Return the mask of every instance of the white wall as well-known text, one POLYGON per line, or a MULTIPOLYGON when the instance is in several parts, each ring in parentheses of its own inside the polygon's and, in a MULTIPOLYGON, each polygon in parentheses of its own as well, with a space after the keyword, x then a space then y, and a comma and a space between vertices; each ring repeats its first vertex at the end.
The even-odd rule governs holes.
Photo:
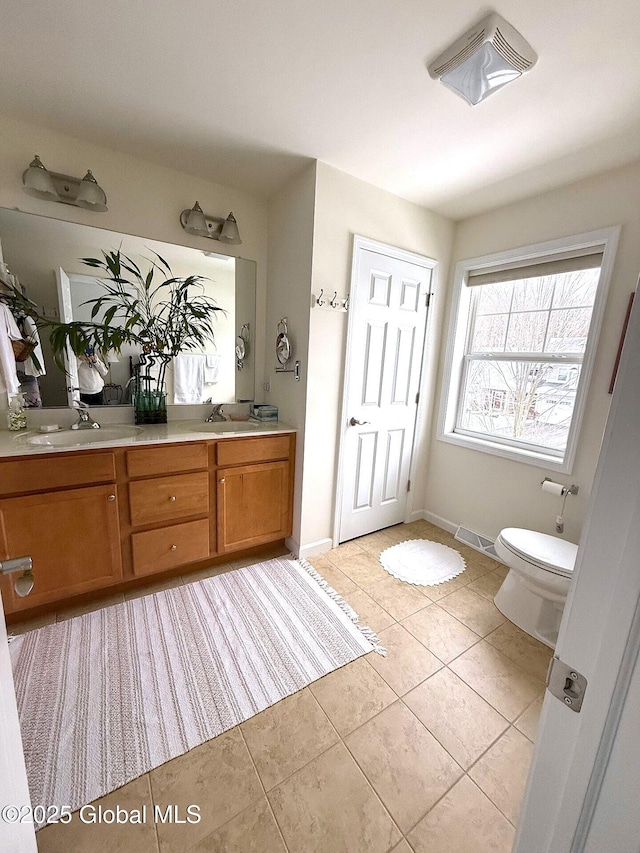
MULTIPOLYGON (((611 397, 607 394, 629 295, 635 289, 640 268, 640 163, 636 163, 457 223, 451 269, 460 260, 619 224, 622 230, 573 472, 569 475, 558 475, 540 468, 435 440, 434 428, 427 477, 425 506, 431 516, 467 526, 480 533, 493 537, 505 526, 524 526, 555 534, 555 515, 560 510, 560 499, 541 492, 540 483, 544 476, 580 485, 579 495, 566 501, 564 538, 578 542, 611 397)), ((450 285, 447 302, 445 327, 449 320, 450 285)), ((443 361, 446 342, 443 338, 440 365, 443 361)))
MULTIPOLYGON (((312 291, 317 295, 322 287, 331 297, 335 290, 343 298, 350 288, 353 234, 361 235, 436 259, 440 264, 440 287, 444 288, 453 236, 453 222, 322 163, 317 163, 313 250, 312 291)), ((333 522, 340 411, 342 396, 347 314, 314 308, 310 313, 308 369, 304 450, 304 474, 300 541, 303 546, 326 541, 333 534, 333 522)), ((422 382, 423 395, 416 448, 418 478, 412 494, 420 496, 413 508, 421 511, 425 485, 428 429, 430 425, 430 400, 433 388, 442 299, 440 294, 435 299, 428 371, 422 382)))
POLYGON ((305 425, 305 407, 308 373, 309 315, 312 264, 316 165, 312 164, 287 184, 270 202, 269 219, 268 298, 266 316, 265 376, 270 384, 270 391, 264 395, 264 401, 279 406, 279 419, 298 428, 296 460, 296 473, 292 545, 296 550, 300 541, 305 425), (278 323, 283 317, 287 317, 293 356, 287 367, 292 368, 295 360, 301 360, 301 380, 296 382, 293 374, 276 374, 275 369, 277 363, 275 349, 278 323))
MULTIPOLYGON (((50 217, 167 242, 239 256, 257 261, 256 352, 264 350, 267 260, 267 203, 249 194, 103 147, 91 144, 39 127, 3 117, 0 139, 0 207, 13 208, 50 217), (36 152, 49 170, 82 177, 90 167, 107 195, 109 208, 107 213, 97 214, 71 206, 43 201, 29 196, 22 190, 22 175, 36 152), (225 216, 232 210, 237 219, 243 243, 238 246, 219 243, 187 234, 179 224, 180 211, 192 206, 197 198, 207 214, 225 216)), ((257 363, 257 379, 260 385, 262 364, 257 363)), ((0 400, 0 408, 7 404, 0 400)))

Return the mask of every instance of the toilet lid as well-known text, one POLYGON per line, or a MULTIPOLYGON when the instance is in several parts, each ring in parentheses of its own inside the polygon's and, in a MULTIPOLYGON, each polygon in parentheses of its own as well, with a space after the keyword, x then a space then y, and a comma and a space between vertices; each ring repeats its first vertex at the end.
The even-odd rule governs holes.
POLYGON ((517 528, 506 528, 500 532, 500 537, 508 548, 524 559, 556 572, 568 575, 572 574, 578 549, 575 544, 553 536, 530 530, 517 528))

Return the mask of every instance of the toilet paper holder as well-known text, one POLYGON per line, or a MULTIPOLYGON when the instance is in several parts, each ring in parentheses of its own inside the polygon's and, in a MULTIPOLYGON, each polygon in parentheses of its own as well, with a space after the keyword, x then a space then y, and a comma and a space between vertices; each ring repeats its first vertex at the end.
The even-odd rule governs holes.
POLYGON ((541 487, 545 488, 545 484, 549 484, 549 486, 558 487, 560 488, 559 495, 565 497, 569 495, 577 495, 579 491, 579 486, 572 484, 571 486, 567 486, 561 483, 557 483, 553 481, 549 477, 545 477, 541 483, 541 487))

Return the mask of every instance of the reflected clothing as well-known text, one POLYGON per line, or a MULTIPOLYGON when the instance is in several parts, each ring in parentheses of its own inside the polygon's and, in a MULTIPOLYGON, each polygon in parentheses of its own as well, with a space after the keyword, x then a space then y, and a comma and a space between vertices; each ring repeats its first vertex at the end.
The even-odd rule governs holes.
POLYGON ((94 361, 89 361, 85 358, 77 357, 78 385, 81 395, 101 395, 104 387, 104 378, 109 370, 99 358, 94 361))

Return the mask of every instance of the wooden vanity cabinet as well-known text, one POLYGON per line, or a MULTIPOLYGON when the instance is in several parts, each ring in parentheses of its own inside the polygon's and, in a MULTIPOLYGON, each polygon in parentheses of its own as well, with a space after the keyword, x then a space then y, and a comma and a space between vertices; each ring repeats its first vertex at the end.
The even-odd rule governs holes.
POLYGON ((0 560, 30 555, 33 562, 34 588, 28 597, 21 598, 15 594, 11 576, 1 578, 3 600, 7 612, 17 612, 107 587, 122 581, 118 491, 116 484, 113 454, 87 453, 83 460, 75 456, 34 458, 7 461, 0 465, 0 493, 5 495, 0 501, 0 560), (32 494, 13 496, 18 492, 35 491, 41 483, 50 488, 59 482, 68 488, 50 489, 32 494), (102 479, 115 481, 99 485, 83 485, 102 479))
POLYGON ((295 433, 96 450, 0 459, 0 559, 32 556, 35 587, 25 599, 16 596, 10 576, 0 577, 0 586, 7 616, 47 605, 70 606, 74 597, 126 589, 128 584, 168 572, 185 573, 205 567, 207 560, 284 539, 291 534, 295 433))

